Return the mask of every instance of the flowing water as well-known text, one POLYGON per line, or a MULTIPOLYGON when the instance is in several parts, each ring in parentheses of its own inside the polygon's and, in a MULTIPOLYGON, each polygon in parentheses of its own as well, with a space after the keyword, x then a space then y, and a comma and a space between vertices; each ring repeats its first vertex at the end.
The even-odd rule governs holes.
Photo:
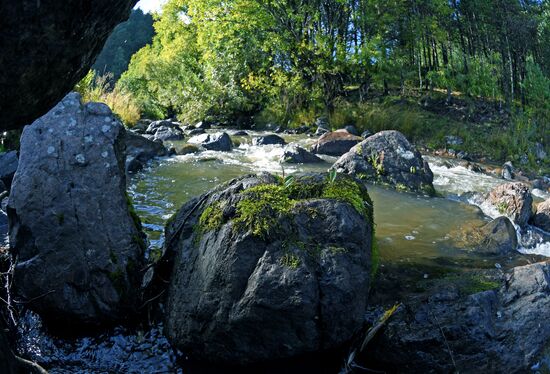
MULTIPOLYGON (((457 245, 453 234, 465 227, 479 226, 487 222, 494 213, 484 207, 471 204, 469 192, 486 193, 504 180, 473 172, 449 161, 433 157, 426 157, 435 175, 434 184, 441 197, 431 198, 398 192, 369 184, 369 192, 374 202, 376 231, 382 264, 393 263, 429 266, 463 266, 494 267, 495 263, 479 256, 457 245)), ((249 137, 234 137, 239 146, 230 152, 206 152, 181 156, 174 156, 154 161, 129 181, 129 189, 136 209, 142 220, 150 241, 150 249, 163 246, 163 230, 165 222, 187 200, 208 190, 223 182, 246 174, 264 171, 280 174, 289 174, 308 171, 325 172, 337 158, 325 157, 325 163, 309 165, 285 165, 284 170, 279 161, 283 153, 281 145, 251 146, 249 137)), ((174 354, 160 332, 160 326, 138 334, 119 329, 108 335, 69 342, 48 337, 35 315, 28 313, 22 320, 20 327, 21 339, 19 346, 21 353, 48 367, 52 373, 110 372, 105 368, 111 364, 115 372, 178 372, 174 354)), ((316 139, 301 135, 285 135, 285 141, 307 147, 316 139)), ((529 248, 522 248, 522 252, 550 255, 550 247, 532 241, 529 248)), ((538 198, 549 198, 541 190, 538 198)), ((251 137, 264 134, 250 132, 251 137)), ((176 148, 182 144, 175 143, 176 148)))

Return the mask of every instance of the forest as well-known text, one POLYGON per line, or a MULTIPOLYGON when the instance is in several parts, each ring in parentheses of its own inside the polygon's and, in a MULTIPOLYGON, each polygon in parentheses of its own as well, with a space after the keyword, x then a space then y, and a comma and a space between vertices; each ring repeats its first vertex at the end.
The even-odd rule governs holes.
MULTIPOLYGON (((327 117, 334 128, 354 123, 358 128, 384 129, 384 123, 392 122, 409 136, 437 145, 446 132, 464 132, 474 139, 485 133, 492 141, 486 147, 495 159, 533 158, 527 141, 549 143, 547 123, 550 119, 550 4, 541 1, 491 0, 482 2, 470 0, 389 0, 272 1, 242 0, 221 1, 169 0, 155 17, 153 41, 133 55, 128 68, 116 85, 118 92, 126 92, 145 117, 153 118, 177 117, 182 121, 191 123, 207 119, 223 123, 263 126, 271 124, 294 127, 313 124, 318 117, 327 117), (445 121, 418 111, 416 103, 423 99, 424 106, 428 106, 430 97, 437 113, 452 111, 453 104, 463 107, 460 122, 473 118, 480 109, 487 112, 492 126, 475 130, 453 122, 456 117, 445 121)), ((485 146, 473 143, 470 150, 485 146)))

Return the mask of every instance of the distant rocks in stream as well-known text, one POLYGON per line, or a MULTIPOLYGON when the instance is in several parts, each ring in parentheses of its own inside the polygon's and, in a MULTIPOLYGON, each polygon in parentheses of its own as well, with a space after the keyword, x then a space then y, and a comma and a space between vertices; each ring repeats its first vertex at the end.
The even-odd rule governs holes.
POLYGON ((233 148, 233 143, 229 135, 225 132, 219 132, 217 133, 211 133, 194 136, 188 140, 189 143, 199 145, 207 150, 216 151, 231 151, 233 148))
POLYGON ((417 149, 399 132, 393 131, 383 131, 369 137, 353 147, 333 164, 333 169, 341 173, 351 174, 363 180, 379 183, 386 184, 398 190, 420 192, 430 195, 435 195, 433 184, 433 174, 428 164, 417 149))
POLYGON ((18 166, 18 156, 16 151, 10 151, 6 152, 0 153, 0 182, 1 180, 0 189, 5 186, 4 190, 10 190, 13 178, 18 166))
POLYGON ((342 175, 332 180, 324 174, 309 174, 297 177, 288 186, 271 174, 261 174, 232 180, 185 204, 167 224, 166 231, 165 262, 173 265, 167 299, 165 332, 172 344, 194 360, 230 364, 243 364, 294 357, 307 353, 319 352, 340 347, 351 339, 362 328, 371 276, 374 270, 372 204, 364 186, 353 178, 342 175))
POLYGON ((161 141, 153 141, 130 131, 126 131, 124 134, 124 140, 126 152, 126 171, 129 173, 134 173, 142 169, 145 164, 150 160, 157 157, 167 156, 169 152, 165 147, 161 141))
POLYGON ((299 163, 303 164, 310 163, 321 163, 325 161, 314 154, 299 146, 292 144, 294 145, 289 145, 284 148, 284 152, 281 158, 281 162, 288 163, 299 163))
POLYGON ((486 203, 490 204, 495 209, 501 214, 506 215, 515 223, 524 229, 532 216, 532 209, 533 199, 528 185, 521 182, 510 182, 498 186, 491 190, 486 197, 486 203))
POLYGON ((264 136, 254 137, 252 140, 252 144, 257 146, 268 145, 285 145, 286 141, 281 137, 277 135, 273 134, 269 134, 264 136))
MULTIPOLYGON (((107 106, 100 103, 80 104, 81 96, 72 92, 45 115, 24 129, 21 141, 19 166, 14 178, 8 206, 10 244, 13 257, 16 261, 13 282, 14 297, 39 314, 52 327, 66 331, 75 326, 94 326, 125 321, 138 302, 145 245, 140 222, 125 191, 126 187, 124 167, 125 161, 126 131, 107 106)), ((137 150, 142 145, 133 143, 137 150)))
POLYGON ((354 146, 364 139, 360 137, 352 134, 344 130, 342 131, 337 131, 324 133, 312 146, 311 151, 316 154, 323 154, 333 156, 340 156, 346 153, 354 146))

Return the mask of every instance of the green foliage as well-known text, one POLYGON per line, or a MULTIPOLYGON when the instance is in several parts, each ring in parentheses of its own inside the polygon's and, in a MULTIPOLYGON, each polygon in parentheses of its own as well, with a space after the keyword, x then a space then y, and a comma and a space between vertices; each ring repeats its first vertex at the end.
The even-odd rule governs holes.
POLYGON ((122 74, 127 69, 132 55, 147 44, 151 43, 154 34, 153 25, 153 17, 149 14, 145 14, 139 9, 134 9, 130 15, 129 19, 117 26, 107 40, 101 52, 98 56, 92 68, 96 74, 101 76, 109 74, 115 82, 122 74))
POLYGON ((292 269, 296 269, 300 266, 301 262, 298 256, 288 253, 281 258, 281 264, 288 267, 292 269))
POLYGON ((115 115, 116 114, 125 125, 131 127, 140 119, 141 114, 137 103, 134 99, 132 95, 118 87, 112 89, 110 81, 112 77, 110 75, 100 76, 96 76, 92 69, 86 76, 76 85, 74 89, 81 94, 84 102, 102 102, 108 105, 115 115))
POLYGON ((204 209, 199 219, 199 226, 201 232, 216 230, 220 228, 224 222, 223 210, 220 202, 215 202, 210 205, 204 209))

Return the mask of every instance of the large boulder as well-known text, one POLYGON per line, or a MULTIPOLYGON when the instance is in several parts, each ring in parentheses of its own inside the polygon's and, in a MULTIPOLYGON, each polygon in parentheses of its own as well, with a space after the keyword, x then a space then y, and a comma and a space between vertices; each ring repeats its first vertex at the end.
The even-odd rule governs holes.
POLYGON ((14 290, 18 298, 38 313, 52 326, 67 329, 74 325, 96 325, 124 320, 137 302, 140 282, 139 272, 142 267, 144 246, 140 223, 127 196, 124 168, 125 148, 125 129, 105 104, 95 103, 81 104, 79 94, 73 93, 68 95, 48 113, 24 129, 21 142, 19 167, 15 175, 8 206, 10 225, 10 241, 13 256, 17 261, 14 274, 14 290))
POLYGON ((533 225, 545 231, 550 233, 550 199, 549 199, 537 205, 536 212, 533 218, 533 225))
POLYGON ((331 182, 324 174, 312 174, 295 178, 294 183, 284 183, 269 173, 233 180, 184 205, 166 226, 166 255, 175 257, 167 301, 165 332, 173 344, 194 359, 233 364, 240 364, 285 358, 335 348, 348 341, 362 327, 371 275, 373 230, 372 204, 362 183, 346 176, 339 176, 331 182))
POLYGON ((365 180, 387 184, 399 190, 406 190, 426 193, 432 196, 435 192, 433 185, 433 174, 428 164, 417 149, 399 131, 382 131, 362 141, 339 159, 333 166, 337 171, 354 175, 365 180))
POLYGON ((470 373, 522 373, 533 372, 547 360, 550 326, 544 322, 550 318, 550 264, 546 262, 513 268, 501 282, 488 281, 476 276, 476 287, 485 288, 493 283, 496 289, 474 293, 461 292, 448 284, 427 298, 412 298, 391 318, 379 339, 369 347, 369 353, 387 372, 420 373, 449 373, 453 372, 470 373))
POLYGON ((220 133, 205 134, 199 135, 190 138, 188 142, 192 144, 199 144, 204 148, 208 150, 217 151, 231 151, 233 147, 232 141, 230 137, 227 133, 224 132, 220 133))
POLYGON ((284 152, 281 158, 281 161, 287 163, 320 163, 325 161, 314 154, 299 146, 295 145, 291 145, 284 148, 284 152))
POLYGON ((96 0, 51 1, 19 0, 0 2, 0 22, 3 30, 10 30, 0 33, 0 110, 2 114, 0 130, 19 128, 30 123, 50 109, 70 91, 87 73, 102 49, 106 40, 116 25, 128 18, 130 11, 138 0, 96 0))
POLYGON ((285 145, 286 141, 281 137, 277 135, 273 134, 252 138, 252 144, 257 146, 266 145, 285 145))
POLYGON ((509 218, 501 216, 480 227, 469 227, 460 232, 456 239, 458 246, 482 255, 508 256, 516 251, 518 246, 518 240, 515 228, 509 218))
POLYGON ((498 186, 489 192, 486 198, 486 202, 493 206, 501 214, 505 215, 522 228, 526 226, 532 214, 532 209, 533 199, 528 185, 521 182, 510 182, 498 186))
POLYGON ((133 132, 127 131, 124 136, 124 140, 126 151, 126 172, 135 172, 141 169, 145 163, 156 157, 168 156, 168 151, 160 141, 153 141, 133 132))
POLYGON ((317 154, 324 154, 334 156, 340 156, 346 153, 354 146, 363 140, 361 137, 353 135, 345 131, 335 131, 333 132, 328 132, 322 135, 313 145, 311 151, 317 154))

